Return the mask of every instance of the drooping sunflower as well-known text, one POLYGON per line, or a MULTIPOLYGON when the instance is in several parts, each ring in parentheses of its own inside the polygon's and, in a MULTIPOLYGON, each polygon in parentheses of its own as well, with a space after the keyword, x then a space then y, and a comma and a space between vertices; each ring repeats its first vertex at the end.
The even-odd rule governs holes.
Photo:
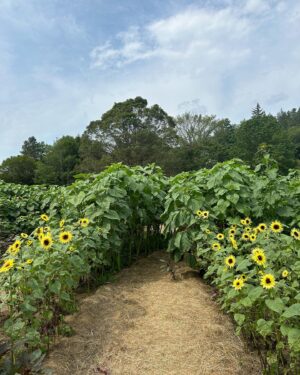
POLYGON ((283 270, 282 272, 282 276, 283 278, 287 278, 289 274, 290 273, 286 270, 283 270))
POLYGON ((4 261, 4 262, 0 268, 0 273, 3 273, 9 271, 14 265, 14 260, 12 259, 8 259, 4 261))
POLYGON ((251 240, 250 239, 250 235, 248 233, 244 232, 242 235, 242 240, 247 241, 251 240))
POLYGON ((60 228, 63 228, 65 224, 65 220, 61 220, 59 223, 60 228))
POLYGON ((231 255, 226 258, 225 259, 225 264, 230 268, 234 267, 235 263, 236 263, 236 259, 235 256, 231 255))
POLYGON ((23 234, 22 232, 20 236, 25 239, 28 238, 28 234, 24 233, 23 234))
POLYGON ((282 226, 281 222, 277 221, 274 221, 272 222, 270 227, 272 232, 277 233, 278 233, 282 232, 283 228, 283 224, 282 226))
POLYGON ((297 240, 300 240, 300 230, 299 230, 295 228, 294 227, 291 231, 291 236, 297 240))
POLYGON ((41 220, 42 220, 46 222, 50 219, 49 218, 48 215, 44 214, 43 214, 40 216, 41 220))
POLYGON ((46 250, 47 250, 52 246, 53 242, 52 237, 50 236, 43 236, 43 237, 40 241, 42 247, 46 250))
POLYGON ((202 217, 202 211, 201 210, 197 210, 196 213, 196 214, 198 217, 202 217))
POLYGON ((233 286, 235 290, 239 290, 242 289, 243 285, 244 287, 244 280, 241 278, 237 278, 233 281, 232 286, 233 286))
POLYGON ((224 234, 220 233, 219 232, 216 236, 217 239, 219 240, 223 240, 224 238, 224 234))
POLYGON ((79 220, 80 225, 83 227, 87 227, 89 223, 89 219, 87 218, 83 218, 79 220))
POLYGON ((60 242, 64 244, 67 243, 68 243, 72 240, 73 236, 71 232, 65 231, 60 233, 59 238, 60 242))
POLYGON ((237 241, 233 238, 230 239, 231 243, 231 244, 234 250, 237 250, 238 248, 237 241))
POLYGON ((257 229, 261 232, 263 232, 267 229, 267 225, 264 223, 260 223, 257 228, 259 228, 257 229))
POLYGON ((214 251, 218 251, 222 248, 221 247, 220 243, 216 242, 213 242, 211 246, 214 251))
POLYGON ((266 256, 264 252, 262 251, 260 251, 253 254, 252 258, 255 263, 261 266, 265 265, 266 261, 266 256))
POLYGON ((272 274, 264 274, 261 278, 261 286, 266 289, 270 289, 275 287, 276 283, 275 278, 272 274))
POLYGON ((42 240, 43 239, 45 235, 42 233, 41 232, 38 236, 38 238, 41 242, 42 240))
POLYGON ((209 217, 209 211, 204 211, 202 212, 202 216, 205 220, 206 219, 209 217))

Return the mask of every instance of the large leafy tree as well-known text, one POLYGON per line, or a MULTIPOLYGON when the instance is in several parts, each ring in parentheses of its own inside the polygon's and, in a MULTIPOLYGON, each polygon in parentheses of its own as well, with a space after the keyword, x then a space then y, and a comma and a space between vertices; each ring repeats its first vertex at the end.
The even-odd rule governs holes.
POLYGON ((34 136, 32 136, 25 140, 22 146, 21 154, 25 156, 31 157, 36 160, 41 160, 49 148, 50 147, 43 142, 38 142, 34 136))
POLYGON ((57 140, 53 145, 46 155, 44 156, 43 161, 38 162, 37 167, 35 182, 41 184, 57 184, 62 185, 71 183, 73 181, 74 169, 79 160, 79 150, 80 138, 78 137, 64 136, 57 140))
MULTIPOLYGON (((123 102, 115 103, 111 109, 102 115, 101 119, 91 122, 84 133, 82 140, 85 144, 85 151, 81 150, 82 164, 87 158, 99 160, 120 161, 130 165, 143 165, 153 162, 161 162, 165 152, 169 150, 175 142, 176 137, 174 129, 175 125, 174 121, 159 105, 148 106, 147 100, 137 96, 135 99, 129 99, 123 102)), ((99 166, 104 165, 101 161, 99 166)))
POLYGON ((25 184, 33 184, 34 180, 36 165, 36 161, 32 157, 28 156, 13 156, 3 161, 0 167, 0 179, 1 179, 7 182, 25 184))

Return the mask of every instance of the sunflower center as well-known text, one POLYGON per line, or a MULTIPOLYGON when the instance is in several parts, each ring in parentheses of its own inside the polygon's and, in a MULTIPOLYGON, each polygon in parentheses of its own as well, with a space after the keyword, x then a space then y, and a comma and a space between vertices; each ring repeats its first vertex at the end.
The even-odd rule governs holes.
POLYGON ((271 280, 268 278, 266 278, 266 283, 269 284, 271 283, 271 280))
POLYGON ((260 260, 262 260, 262 256, 259 255, 258 258, 258 260, 262 261, 260 260))
POLYGON ((44 240, 44 245, 48 246, 49 244, 49 240, 45 239, 47 240, 44 240))
POLYGON ((278 230, 279 229, 279 225, 274 225, 274 229, 278 230))
POLYGON ((65 240, 66 240, 70 237, 68 235, 64 235, 63 238, 65 240))

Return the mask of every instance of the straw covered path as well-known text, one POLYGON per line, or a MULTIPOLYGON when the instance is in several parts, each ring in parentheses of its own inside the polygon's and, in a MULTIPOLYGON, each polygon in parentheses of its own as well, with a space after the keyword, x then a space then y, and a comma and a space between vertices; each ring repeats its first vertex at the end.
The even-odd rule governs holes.
POLYGON ((179 281, 171 280, 170 275, 163 269, 161 259, 167 259, 166 254, 157 251, 151 255, 138 261, 129 268, 119 272, 116 281, 99 287, 96 292, 81 299, 78 313, 66 318, 75 331, 74 336, 61 338, 52 349, 45 363, 45 367, 51 368, 54 375, 90 375, 94 374, 117 375, 201 375, 261 374, 258 356, 251 352, 244 342, 234 334, 234 327, 228 316, 221 313, 217 303, 212 299, 213 291, 194 272, 181 265, 177 272, 181 276, 179 281))

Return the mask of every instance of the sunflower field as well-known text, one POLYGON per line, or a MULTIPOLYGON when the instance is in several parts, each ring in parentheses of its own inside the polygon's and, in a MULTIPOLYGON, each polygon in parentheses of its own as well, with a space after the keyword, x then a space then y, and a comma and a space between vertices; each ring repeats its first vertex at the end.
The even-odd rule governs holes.
POLYGON ((113 164, 98 175, 80 175, 72 185, 66 187, 24 186, 0 182, 0 236, 9 238, 0 263, 0 314, 5 345, 0 348, 0 367, 13 374, 23 368, 32 368, 41 361, 49 346, 58 334, 71 334, 70 329, 64 321, 64 315, 76 310, 76 291, 89 289, 100 284, 139 257, 158 249, 166 249, 175 261, 184 259, 215 287, 218 301, 223 310, 230 314, 235 321, 237 333, 245 336, 258 348, 266 372, 272 374, 300 374, 300 171, 292 171, 286 176, 279 175, 276 164, 267 155, 254 171, 240 160, 236 159, 194 172, 186 172, 168 179, 156 165, 129 168, 121 164, 113 164))
POLYGON ((217 165, 210 170, 202 170, 192 173, 184 173, 171 179, 170 186, 165 202, 165 210, 162 216, 165 224, 164 231, 170 237, 168 250, 176 260, 184 258, 192 266, 200 270, 206 280, 216 287, 219 302, 224 310, 232 315, 237 327, 237 333, 242 333, 259 349, 262 361, 267 373, 273 374, 300 373, 300 202, 300 180, 299 172, 293 171, 287 176, 279 176, 274 162, 266 156, 262 163, 253 171, 237 159, 217 165))

